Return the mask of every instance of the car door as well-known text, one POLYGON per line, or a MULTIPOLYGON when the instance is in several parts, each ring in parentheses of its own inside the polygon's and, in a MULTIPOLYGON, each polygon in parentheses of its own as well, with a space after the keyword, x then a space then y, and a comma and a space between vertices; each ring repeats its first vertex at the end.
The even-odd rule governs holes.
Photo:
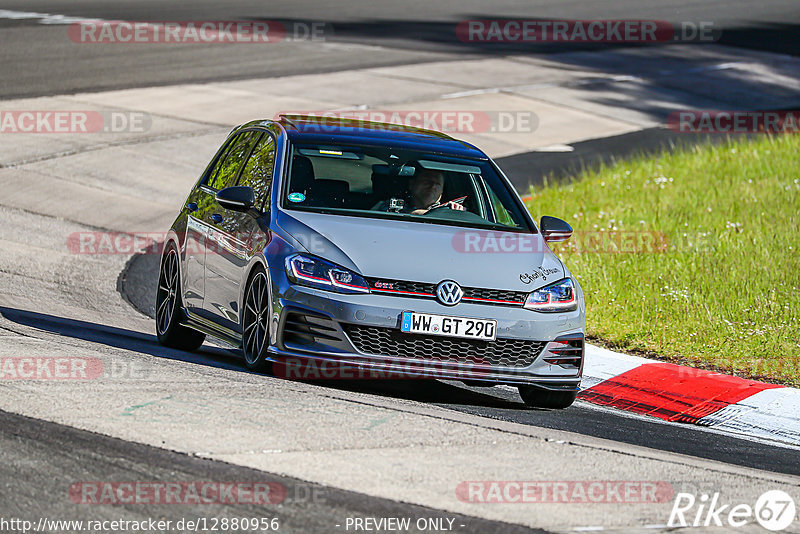
MULTIPOLYGON (((264 232, 260 230, 253 214, 224 208, 214 200, 209 214, 208 233, 208 247, 205 263, 206 288, 203 311, 219 325, 236 333, 239 329, 239 299, 241 279, 255 247, 264 236, 264 232)), ((248 132, 249 136, 241 143, 248 148, 237 165, 237 181, 219 185, 255 185, 256 206, 261 207, 265 183, 259 178, 262 167, 259 163, 267 153, 274 163, 274 141, 270 135, 259 132, 248 132)))
POLYGON ((182 254, 182 262, 183 302, 188 311, 202 316, 205 287, 205 260, 207 245, 208 226, 207 222, 215 192, 212 185, 216 186, 219 181, 221 167, 226 160, 229 153, 240 144, 242 133, 227 141, 198 185, 192 192, 187 200, 185 208, 187 215, 186 235, 183 243, 182 254))

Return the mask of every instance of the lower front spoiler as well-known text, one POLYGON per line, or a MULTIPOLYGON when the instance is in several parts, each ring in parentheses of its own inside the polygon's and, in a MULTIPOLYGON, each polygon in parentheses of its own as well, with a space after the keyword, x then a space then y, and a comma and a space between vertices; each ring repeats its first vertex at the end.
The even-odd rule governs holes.
POLYGON ((289 379, 302 380, 315 380, 338 379, 346 380, 363 379, 367 380, 390 379, 434 379, 467 381, 485 383, 489 385, 531 385, 543 389, 558 391, 579 391, 581 377, 538 376, 518 370, 468 364, 356 354, 310 353, 282 350, 272 346, 268 350, 267 359, 275 364, 276 376, 289 379))

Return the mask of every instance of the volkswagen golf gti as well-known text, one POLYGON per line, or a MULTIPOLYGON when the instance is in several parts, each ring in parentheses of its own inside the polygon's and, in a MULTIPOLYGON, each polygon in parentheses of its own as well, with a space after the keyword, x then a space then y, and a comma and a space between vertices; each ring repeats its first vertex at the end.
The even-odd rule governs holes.
POLYGON ((160 344, 185 350, 197 350, 207 335, 240 348, 248 369, 268 372, 289 359, 320 364, 344 365, 386 373, 410 373, 417 377, 457 380, 481 386, 515 385, 526 405, 563 409, 575 401, 583 369, 585 316, 583 295, 579 283, 548 245, 571 237, 572 227, 556 217, 543 216, 538 226, 499 167, 477 147, 432 130, 351 120, 291 115, 246 123, 233 130, 197 181, 167 234, 160 264, 156 301, 156 331, 160 344))

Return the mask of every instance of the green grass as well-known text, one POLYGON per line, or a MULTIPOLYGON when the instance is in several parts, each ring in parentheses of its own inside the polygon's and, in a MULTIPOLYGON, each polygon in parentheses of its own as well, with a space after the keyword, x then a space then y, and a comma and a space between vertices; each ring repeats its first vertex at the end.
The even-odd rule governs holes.
POLYGON ((706 145, 653 158, 642 157, 584 174, 572 183, 535 189, 527 205, 536 217, 547 214, 562 217, 572 225, 576 233, 570 242, 554 248, 581 282, 586 298, 588 334, 613 348, 688 365, 796 386, 800 383, 800 135, 787 135, 711 146, 706 145))

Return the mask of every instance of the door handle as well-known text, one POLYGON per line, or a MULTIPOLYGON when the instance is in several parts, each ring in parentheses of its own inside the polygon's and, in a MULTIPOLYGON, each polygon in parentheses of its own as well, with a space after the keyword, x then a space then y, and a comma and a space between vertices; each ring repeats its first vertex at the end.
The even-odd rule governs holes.
POLYGON ((190 213, 194 212, 198 210, 198 207, 196 203, 192 202, 186 204, 186 208, 190 213))
POLYGON ((215 214, 217 213, 210 215, 210 219, 215 223, 220 223, 223 221, 223 217, 219 214, 215 214))

